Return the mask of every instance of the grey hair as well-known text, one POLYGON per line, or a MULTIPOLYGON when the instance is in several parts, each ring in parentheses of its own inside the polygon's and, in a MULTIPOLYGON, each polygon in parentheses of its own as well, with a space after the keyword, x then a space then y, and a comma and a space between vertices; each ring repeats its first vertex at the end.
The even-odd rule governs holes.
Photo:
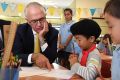
POLYGON ((27 16, 27 9, 31 6, 35 6, 39 7, 42 12, 46 15, 46 11, 44 7, 42 7, 44 6, 37 2, 31 2, 27 5, 26 6, 24 10, 24 14, 26 18, 27 16))

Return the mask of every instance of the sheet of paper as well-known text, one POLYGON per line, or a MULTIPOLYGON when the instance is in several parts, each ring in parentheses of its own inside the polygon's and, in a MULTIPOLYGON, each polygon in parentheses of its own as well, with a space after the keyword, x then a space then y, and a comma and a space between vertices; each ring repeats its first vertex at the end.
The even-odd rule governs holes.
POLYGON ((63 79, 70 79, 73 75, 73 73, 69 70, 53 69, 50 71, 46 69, 41 69, 37 67, 21 67, 22 71, 21 70, 19 76, 21 77, 25 77, 37 75, 43 76, 52 77, 63 79))
POLYGON ((42 76, 53 77, 61 79, 69 79, 73 76, 74 72, 73 74, 70 70, 66 70, 56 69, 52 69, 51 71, 46 74, 42 74, 42 76))
POLYGON ((19 73, 20 78, 21 77, 25 77, 29 76, 38 75, 49 73, 49 70, 45 69, 41 69, 38 67, 21 67, 21 71, 19 73))

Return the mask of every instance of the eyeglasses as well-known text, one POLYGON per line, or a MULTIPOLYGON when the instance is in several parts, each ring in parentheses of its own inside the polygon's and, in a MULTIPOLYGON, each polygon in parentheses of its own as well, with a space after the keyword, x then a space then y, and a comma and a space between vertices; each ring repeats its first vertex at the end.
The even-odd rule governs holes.
POLYGON ((29 21, 30 24, 34 25, 38 24, 38 22, 42 24, 46 19, 46 17, 43 17, 41 18, 29 21))

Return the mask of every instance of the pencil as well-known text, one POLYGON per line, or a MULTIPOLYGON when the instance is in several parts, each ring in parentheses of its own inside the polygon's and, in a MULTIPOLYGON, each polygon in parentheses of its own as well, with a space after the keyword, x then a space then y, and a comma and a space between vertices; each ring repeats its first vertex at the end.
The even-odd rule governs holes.
POLYGON ((73 52, 75 55, 75 49, 74 42, 72 44, 73 52))

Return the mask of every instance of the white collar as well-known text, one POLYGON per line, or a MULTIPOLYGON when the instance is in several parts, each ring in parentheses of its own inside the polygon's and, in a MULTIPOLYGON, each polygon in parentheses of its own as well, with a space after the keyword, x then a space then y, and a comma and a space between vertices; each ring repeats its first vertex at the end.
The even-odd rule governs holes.
POLYGON ((66 22, 66 24, 70 24, 74 21, 72 20, 68 21, 70 22, 66 22))
POLYGON ((32 29, 34 35, 38 34, 32 29))
POLYGON ((116 50, 118 50, 119 52, 120 48, 120 44, 117 44, 116 47, 115 51, 116 50))

